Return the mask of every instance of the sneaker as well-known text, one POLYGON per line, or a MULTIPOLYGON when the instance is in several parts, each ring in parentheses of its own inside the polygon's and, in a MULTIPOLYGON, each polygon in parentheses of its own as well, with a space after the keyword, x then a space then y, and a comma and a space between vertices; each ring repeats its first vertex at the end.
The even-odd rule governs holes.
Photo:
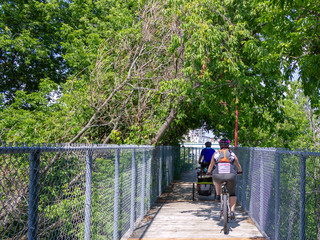
POLYGON ((220 199, 220 195, 216 195, 216 196, 215 200, 218 201, 220 201, 221 197, 220 199))
POLYGON ((232 210, 230 213, 230 220, 234 220, 235 218, 235 214, 232 210))

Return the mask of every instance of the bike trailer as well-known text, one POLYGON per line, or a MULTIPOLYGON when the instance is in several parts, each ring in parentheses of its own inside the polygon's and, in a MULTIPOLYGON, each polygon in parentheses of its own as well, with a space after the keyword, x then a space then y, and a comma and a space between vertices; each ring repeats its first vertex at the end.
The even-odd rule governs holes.
POLYGON ((197 190, 198 194, 204 196, 208 196, 212 194, 213 186, 212 187, 213 180, 212 182, 212 177, 204 176, 198 176, 197 186, 197 190))

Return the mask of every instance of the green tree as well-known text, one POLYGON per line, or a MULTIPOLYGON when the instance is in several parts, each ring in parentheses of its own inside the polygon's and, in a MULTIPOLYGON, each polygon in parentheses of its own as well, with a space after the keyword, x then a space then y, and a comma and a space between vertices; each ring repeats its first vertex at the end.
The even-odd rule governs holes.
POLYGON ((66 79, 68 67, 66 62, 63 58, 64 50, 60 45, 62 39, 59 33, 61 26, 62 13, 60 9, 64 9, 67 4, 63 1, 51 1, 47 4, 42 1, 30 1, 20 0, 18 1, 2 1, 0 8, 0 30, 1 34, 0 39, 0 73, 1 71, 0 92, 5 95, 4 103, 12 102, 14 98, 14 93, 18 90, 23 90, 27 93, 37 91, 40 79, 45 78, 49 78, 58 83, 62 82, 66 79))
POLYGON ((281 65, 282 57, 280 48, 270 49, 261 36, 261 30, 259 6, 255 2, 245 3, 238 1, 194 1, 190 2, 180 1, 171 1, 179 18, 183 32, 181 38, 184 48, 184 60, 183 71, 186 77, 191 82, 183 103, 179 105, 179 110, 173 131, 201 126, 206 122, 207 129, 212 129, 217 136, 223 135, 233 138, 236 106, 243 112, 242 119, 244 126, 250 131, 249 126, 259 124, 265 120, 264 112, 268 111, 277 119, 281 118, 279 101, 283 96, 287 86, 283 83, 287 80, 281 72, 281 65), (193 123, 186 127, 189 118, 198 119, 197 126, 193 123))
POLYGON ((298 82, 292 82, 285 95, 285 98, 280 101, 281 111, 281 121, 275 118, 267 111, 264 112, 264 118, 267 123, 262 123, 260 124, 254 123, 250 125, 250 131, 244 126, 245 122, 240 118, 239 140, 243 145, 248 146, 275 147, 293 149, 307 149, 313 147, 313 137, 310 118, 306 117, 309 113, 309 105, 308 98, 304 96, 303 90, 298 82))
MULTIPOLYGON (((263 112, 267 110, 272 114, 279 115, 277 103, 285 90, 284 79, 281 73, 281 56, 276 49, 271 53, 258 33, 261 27, 257 22, 260 16, 254 3, 210 1, 170 1, 164 5, 161 1, 140 6, 139 11, 131 16, 125 7, 116 23, 110 24, 111 19, 96 19, 92 13, 101 8, 111 9, 118 14, 121 5, 114 4, 109 8, 100 2, 82 1, 69 3, 66 10, 69 20, 62 24, 63 36, 69 40, 62 43, 66 50, 65 57, 72 66, 82 70, 87 66, 86 70, 79 73, 60 86, 63 95, 55 104, 48 99, 49 91, 30 94, 21 93, 12 106, 3 110, 5 118, 2 125, 3 132, 3 140, 17 140, 24 138, 30 133, 19 131, 17 121, 7 121, 13 118, 21 122, 29 130, 36 125, 27 126, 26 121, 32 121, 33 114, 42 116, 36 131, 32 138, 37 142, 43 139, 44 129, 48 130, 47 135, 49 141, 135 143, 177 143, 188 129, 202 126, 206 121, 208 129, 214 129, 217 134, 232 136, 234 132, 234 111, 236 106, 245 111, 248 117, 243 119, 250 122, 250 115, 255 116, 254 121, 264 120, 263 112), (40 97, 48 103, 37 105, 35 96, 40 97), (23 105, 33 105, 35 109, 17 110, 23 105), (61 111, 50 110, 55 108, 61 111)), ((45 84, 51 84, 47 79, 45 84)))
POLYGON ((263 25, 262 32, 266 42, 268 43, 271 48, 279 47, 283 49, 282 53, 283 57, 282 63, 284 72, 288 75, 292 75, 293 71, 298 71, 305 94, 310 97, 311 102, 314 107, 319 103, 319 91, 320 85, 319 73, 320 55, 319 29, 320 5, 319 1, 313 0, 302 1, 282 0, 276 0, 274 1, 259 1, 261 6, 262 13, 261 24, 263 25))
POLYGON ((267 30, 269 26, 266 16, 272 5, 264 2, 218 1, 168 1, 165 5, 160 1, 156 3, 100 1, 80 1, 64 2, 65 6, 60 14, 62 19, 60 25, 61 48, 65 49, 64 56, 69 65, 69 78, 65 84, 55 85, 53 80, 47 79, 41 82, 41 91, 30 94, 20 92, 12 105, 3 109, 2 140, 9 140, 32 139, 37 142, 48 141, 80 142, 177 144, 183 135, 190 129, 200 127, 206 124, 207 129, 213 130, 217 136, 224 135, 232 139, 234 135, 235 109, 239 108, 240 144, 268 144, 262 140, 279 133, 275 129, 276 123, 285 121, 285 105, 280 100, 284 98, 290 76, 286 70, 286 44, 271 44, 273 38, 267 30), (61 97, 55 102, 49 100, 54 92, 61 92, 61 97), (259 129, 271 129, 262 136, 258 134, 259 129), (18 128, 29 130, 22 131, 18 128))
POLYGON ((110 0, 88 1, 63 1, 59 0, 47 1, 34 0, 30 1, 21 0, 17 1, 11 1, 7 0, 0 4, 0 64, 1 79, 0 84, 0 91, 3 95, 2 104, 9 104, 14 100, 15 92, 21 90, 29 93, 38 91, 41 79, 48 78, 57 83, 64 83, 70 75, 89 69, 88 73, 93 69, 99 47, 111 33, 131 26, 135 21, 138 2, 134 1, 118 1, 110 0))

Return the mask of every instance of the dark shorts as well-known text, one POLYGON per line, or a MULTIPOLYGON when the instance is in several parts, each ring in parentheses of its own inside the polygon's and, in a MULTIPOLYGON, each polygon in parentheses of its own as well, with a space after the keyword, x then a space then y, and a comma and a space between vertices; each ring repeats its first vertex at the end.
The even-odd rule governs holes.
POLYGON ((210 164, 210 162, 201 162, 201 168, 205 169, 203 168, 207 167, 208 168, 210 164))
POLYGON ((213 172, 212 177, 214 181, 220 184, 226 181, 227 181, 227 188, 230 196, 236 196, 235 192, 236 190, 236 174, 234 173, 224 173, 220 174, 216 173, 213 172))

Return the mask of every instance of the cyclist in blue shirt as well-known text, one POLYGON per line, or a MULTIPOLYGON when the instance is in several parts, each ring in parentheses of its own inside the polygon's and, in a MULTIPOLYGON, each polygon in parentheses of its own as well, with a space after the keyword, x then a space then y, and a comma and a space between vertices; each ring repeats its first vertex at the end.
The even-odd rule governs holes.
POLYGON ((209 167, 212 157, 215 152, 215 150, 210 146, 212 145, 211 142, 206 142, 205 144, 206 148, 202 149, 201 153, 199 157, 198 163, 201 164, 201 169, 204 170, 204 169, 209 167), (202 159, 203 157, 203 161, 202 159))

